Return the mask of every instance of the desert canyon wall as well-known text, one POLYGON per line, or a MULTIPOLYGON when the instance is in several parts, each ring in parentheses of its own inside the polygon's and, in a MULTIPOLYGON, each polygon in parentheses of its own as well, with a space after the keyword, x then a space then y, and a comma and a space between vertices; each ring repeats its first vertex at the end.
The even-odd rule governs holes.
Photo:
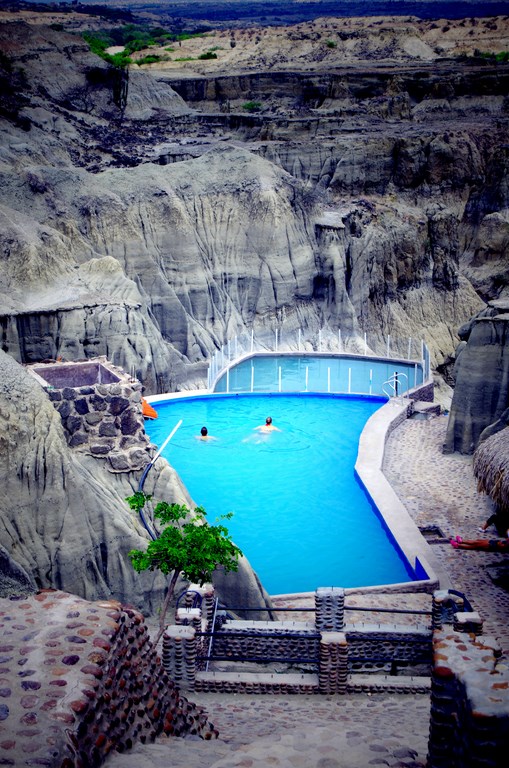
POLYGON ((24 71, 25 85, 3 126, 1 205, 5 257, 1 285, 2 348, 22 363, 60 356, 70 360, 102 353, 127 370, 135 370, 150 393, 203 384, 206 358, 223 342, 247 329, 342 327, 343 333, 422 337, 429 345, 437 366, 456 348, 456 328, 482 308, 485 298, 498 298, 507 285, 507 67, 472 59, 436 62, 408 60, 369 68, 365 63, 333 71, 240 73, 175 73, 163 68, 130 72, 128 102, 123 116, 112 102, 111 72, 79 39, 51 29, 14 23, 2 26, 4 51, 24 71), (264 105, 261 113, 247 114, 240 106, 247 97, 264 105))
MULTIPOLYGON (((165 585, 155 578, 135 579, 125 555, 145 539, 123 502, 138 480, 133 474, 111 475, 93 459, 69 451, 56 410, 19 365, 52 359, 79 360, 103 355, 142 381, 148 394, 204 386, 207 358, 230 338, 243 332, 330 328, 351 336, 423 338, 430 348, 434 367, 451 377, 459 329, 492 301, 508 299, 509 194, 508 171, 509 65, 464 54, 449 58, 437 32, 432 45, 418 23, 393 38, 378 27, 373 38, 364 34, 371 21, 349 32, 332 21, 278 31, 277 45, 263 32, 263 48, 246 33, 224 33, 225 61, 130 67, 127 103, 118 105, 118 73, 90 52, 80 36, 40 24, 28 24, 19 17, 0 24, 0 230, 1 452, 2 571, 16 582, 30 587, 53 586, 90 598, 110 596, 150 608, 165 585), (257 104, 254 113, 244 108, 245 102, 257 104), (324 42, 334 33, 334 47, 324 42)), ((153 479, 157 496, 186 493, 168 467, 153 479)), ((247 564, 238 588, 256 604, 263 592, 247 564)), ((498 27, 500 47, 509 41, 507 18, 498 27)), ((189 46, 210 46, 210 41, 194 41, 189 46)))

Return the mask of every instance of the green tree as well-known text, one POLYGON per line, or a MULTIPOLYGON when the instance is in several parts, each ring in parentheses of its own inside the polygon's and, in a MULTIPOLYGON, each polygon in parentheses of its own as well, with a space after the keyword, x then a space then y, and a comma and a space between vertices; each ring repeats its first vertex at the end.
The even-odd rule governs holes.
MULTIPOLYGON (((160 570, 166 577, 172 574, 160 616, 159 631, 155 643, 156 645, 165 630, 165 619, 179 575, 193 582, 201 585, 211 580, 213 572, 218 566, 222 566, 226 572, 238 570, 238 559, 242 556, 242 552, 232 541, 227 528, 218 521, 232 518, 232 513, 221 516, 215 525, 210 525, 206 519, 205 510, 201 507, 195 508, 193 517, 186 505, 170 504, 164 501, 158 503, 154 509, 154 518, 158 520, 162 528, 159 537, 149 543, 146 551, 132 549, 128 554, 136 572, 160 570)), ((139 491, 126 499, 131 508, 139 513, 150 497, 139 491)))

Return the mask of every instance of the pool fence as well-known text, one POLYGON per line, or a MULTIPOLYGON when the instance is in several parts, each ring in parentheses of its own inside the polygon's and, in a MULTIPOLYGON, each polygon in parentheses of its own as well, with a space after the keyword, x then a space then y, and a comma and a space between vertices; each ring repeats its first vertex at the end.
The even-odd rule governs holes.
MULTIPOLYGON (((227 341, 210 359, 207 378, 207 389, 213 391, 221 377, 226 373, 226 391, 229 392, 228 375, 230 370, 244 360, 260 355, 280 355, 297 354, 315 356, 328 356, 358 359, 362 358, 397 363, 413 364, 415 372, 414 381, 405 374, 389 378, 383 391, 388 397, 397 395, 417 385, 417 368, 422 369, 422 381, 426 382, 431 376, 430 354, 425 341, 411 338, 399 339, 387 335, 385 338, 371 337, 366 333, 359 335, 344 335, 340 329, 336 332, 328 328, 323 328, 316 331, 299 329, 292 331, 275 330, 263 333, 245 333, 227 341)), ((330 371, 328 371, 328 382, 324 382, 321 391, 330 391, 330 371)), ((251 372, 251 391, 255 391, 254 367, 251 372)), ((279 380, 275 386, 282 392, 281 369, 279 369, 279 380)), ((371 394, 368 379, 365 392, 356 392, 356 394, 371 394)), ((307 391, 307 373, 302 385, 302 391, 307 391)), ((350 374, 345 392, 350 392, 350 374)))

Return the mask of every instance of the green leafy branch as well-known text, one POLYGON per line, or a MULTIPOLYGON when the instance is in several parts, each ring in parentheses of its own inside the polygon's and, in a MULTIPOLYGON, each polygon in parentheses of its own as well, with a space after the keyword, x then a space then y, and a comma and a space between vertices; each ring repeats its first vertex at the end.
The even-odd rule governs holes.
MULTIPOLYGON (((164 631, 166 614, 180 574, 191 582, 202 585, 211 580, 214 570, 220 565, 226 572, 238 570, 238 561, 242 554, 241 550, 232 542, 228 529, 219 521, 232 518, 232 513, 222 515, 214 525, 208 523, 204 507, 195 507, 193 516, 187 506, 161 501, 154 507, 154 516, 163 528, 158 538, 149 543, 146 550, 131 550, 128 555, 136 572, 160 570, 165 576, 172 575, 161 613, 159 633, 155 641, 156 645, 164 631)), ((139 491, 126 499, 131 509, 140 512, 151 497, 139 491)))

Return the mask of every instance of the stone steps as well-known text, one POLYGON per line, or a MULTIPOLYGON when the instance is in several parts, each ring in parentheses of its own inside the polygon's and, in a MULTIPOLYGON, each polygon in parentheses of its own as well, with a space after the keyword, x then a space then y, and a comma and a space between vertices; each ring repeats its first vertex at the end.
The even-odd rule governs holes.
MULTIPOLYGON (((238 693, 257 694, 319 694, 319 684, 318 675, 314 674, 284 673, 258 673, 238 671, 234 672, 214 671, 198 673, 196 677, 196 692, 209 692, 224 693, 225 695, 238 693)), ((430 693, 430 678, 424 676, 369 674, 360 674, 348 674, 347 683, 347 693, 362 692, 421 693, 430 693)))
POLYGON ((201 692, 244 693, 310 694, 319 692, 318 674, 285 673, 267 672, 262 673, 237 671, 233 672, 217 671, 197 672, 195 690, 201 692))
POLYGON ((421 417, 422 418, 429 418, 441 415, 441 407, 439 403, 423 401, 414 401, 412 409, 412 416, 415 418, 421 417))
POLYGON ((347 685, 347 693, 357 693, 361 692, 374 693, 372 692, 399 693, 403 694, 430 693, 431 681, 430 677, 418 676, 397 676, 373 674, 356 674, 348 676, 347 685))

